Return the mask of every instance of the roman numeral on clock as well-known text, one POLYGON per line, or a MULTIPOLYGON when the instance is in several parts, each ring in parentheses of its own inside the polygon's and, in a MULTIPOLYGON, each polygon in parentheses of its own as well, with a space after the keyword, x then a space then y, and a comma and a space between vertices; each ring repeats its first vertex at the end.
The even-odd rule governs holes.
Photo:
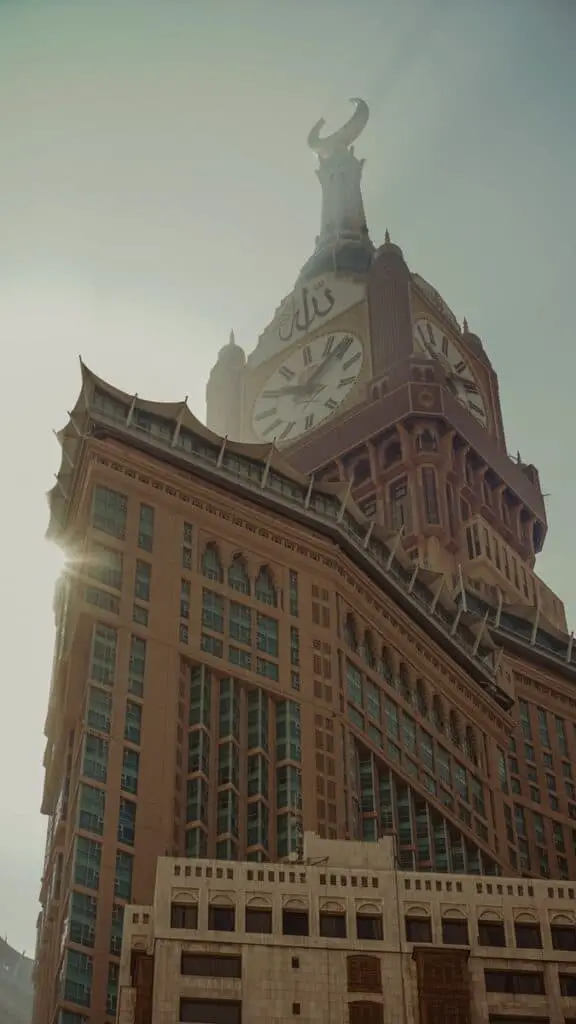
POLYGON ((278 418, 270 424, 266 428, 263 432, 263 436, 268 436, 279 427, 282 425, 282 420, 278 418))
POLYGON ((346 370, 360 359, 362 353, 359 351, 347 360, 347 361, 343 363, 343 370, 346 370))
POLYGON ((442 342, 442 351, 445 357, 448 355, 449 347, 449 341, 447 337, 443 335, 442 342))
POLYGON ((327 357, 331 352, 333 347, 334 341, 334 334, 327 337, 324 347, 323 354, 323 358, 327 357))
POLYGON ((354 339, 350 336, 346 336, 339 342, 335 351, 336 358, 342 359, 348 350, 354 339))
POLYGON ((285 425, 284 429, 280 435, 280 440, 286 439, 296 425, 295 421, 290 421, 285 425))
POLYGON ((327 409, 332 410, 336 408, 338 404, 333 398, 329 398, 324 404, 327 409))
POLYGON ((278 372, 284 379, 288 381, 292 380, 295 376, 295 372, 290 369, 289 367, 284 365, 285 366, 281 366, 278 372))
POLYGON ((461 383, 463 388, 467 393, 472 394, 478 394, 479 390, 478 385, 473 381, 462 379, 461 383))
POLYGON ((302 349, 304 365, 309 366, 312 361, 312 354, 310 346, 307 345, 302 349))
POLYGON ((260 421, 264 420, 277 413, 277 407, 270 407, 272 408, 262 411, 254 416, 255 421, 260 421))
POLYGON ((459 374, 461 374, 467 367, 466 368, 466 363, 461 360, 453 366, 454 371, 459 374))
POLYGON ((306 415, 305 424, 305 429, 307 430, 311 429, 314 423, 314 415, 313 413, 306 415))
POLYGON ((486 414, 484 409, 473 402, 469 402, 468 405, 470 410, 473 411, 482 418, 484 419, 486 418, 486 414))
POLYGON ((339 382, 338 387, 348 386, 354 383, 356 379, 356 375, 352 375, 347 377, 342 378, 339 382))

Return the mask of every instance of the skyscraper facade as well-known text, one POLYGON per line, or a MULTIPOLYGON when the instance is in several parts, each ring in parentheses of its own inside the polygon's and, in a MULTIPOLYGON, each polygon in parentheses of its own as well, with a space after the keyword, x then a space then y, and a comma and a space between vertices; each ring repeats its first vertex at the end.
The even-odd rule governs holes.
POLYGON ((182 402, 156 403, 123 393, 82 365, 82 390, 60 438, 63 459, 51 499, 50 535, 64 546, 70 559, 55 598, 56 642, 47 720, 43 811, 49 819, 38 928, 35 1024, 107 1024, 115 1018, 124 906, 151 903, 159 855, 266 862, 300 855, 303 828, 327 838, 375 840, 391 832, 401 870, 576 878, 576 795, 571 771, 576 759, 576 659, 560 599, 539 579, 534 566, 548 527, 536 468, 507 454, 497 378, 481 339, 456 319, 436 290, 408 268, 400 248, 387 237, 379 248, 369 238, 360 188, 362 165, 351 146, 368 119, 367 106, 358 100, 350 123, 326 139, 317 125, 308 140, 318 157, 323 213, 315 250, 248 358, 232 335, 212 370, 207 393, 207 427, 182 402))

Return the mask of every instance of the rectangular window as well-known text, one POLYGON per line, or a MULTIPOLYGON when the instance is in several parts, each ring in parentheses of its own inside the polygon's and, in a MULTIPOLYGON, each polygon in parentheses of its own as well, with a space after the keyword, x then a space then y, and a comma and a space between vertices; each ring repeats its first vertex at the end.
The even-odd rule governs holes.
POLYGON ((117 646, 117 630, 102 623, 96 623, 93 630, 90 675, 91 679, 108 686, 113 686, 115 674, 117 646))
POLYGON ((362 674, 351 661, 346 661, 346 677, 348 698, 352 701, 361 706, 363 702, 362 697, 362 674))
POLYGON ((378 941, 383 941, 383 927, 381 915, 367 914, 358 914, 356 918, 356 932, 357 938, 361 940, 378 941))
POLYGON ((80 829, 99 835, 103 835, 104 824, 105 802, 105 791, 85 783, 81 783, 80 788, 79 811, 78 825, 80 829))
POLYGON ((135 603, 133 606, 133 621, 145 627, 149 626, 148 625, 148 610, 146 607, 139 605, 135 603))
POLYGON ((551 924, 552 945, 554 949, 565 951, 576 951, 576 926, 570 925, 561 925, 551 924))
POLYGON ((85 954, 69 949, 66 954, 64 973, 64 989, 63 996, 65 1000, 84 1007, 89 1007, 91 1000, 92 970, 92 958, 85 954))
POLYGON ((204 633, 202 633, 200 638, 201 650, 207 653, 209 653, 216 657, 223 657, 223 643, 221 639, 204 633))
POLYGON ((110 954, 120 957, 121 953, 123 932, 124 912, 124 906, 120 904, 114 903, 112 911, 112 924, 110 938, 110 954))
POLYGON ((213 904, 209 906, 208 923, 208 930, 232 932, 235 930, 235 908, 227 906, 218 906, 213 904))
POLYGON ((520 717, 520 722, 523 735, 525 740, 530 741, 532 740, 532 733, 530 720, 529 707, 526 701, 520 699, 518 702, 520 717))
POLYGON ((184 1024, 241 1024, 241 1002, 225 1000, 205 1000, 186 998, 181 998, 178 1020, 184 1024))
POLYGON ((78 835, 75 842, 74 867, 74 884, 80 885, 95 890, 99 888, 102 845, 98 842, 78 835))
POLYGON ((209 590, 204 588, 202 602, 202 623, 203 627, 214 632, 222 633, 224 630, 224 599, 218 594, 209 590))
POLYGON ((117 897, 130 902, 132 897, 132 885, 133 859, 132 855, 123 851, 117 851, 116 857, 115 880, 114 892, 117 897))
POLYGON ((545 995, 544 973, 540 972, 499 970, 485 969, 484 974, 486 991, 504 993, 514 995, 545 995))
POLYGON ((566 757, 568 756, 568 750, 565 723, 562 718, 556 717, 555 722, 556 733, 559 751, 561 756, 566 757))
POLYGON ((127 504, 128 500, 126 495, 106 487, 98 485, 94 487, 92 510, 92 527, 122 540, 125 538, 127 517, 127 504))
POLYGON ((416 943, 432 943, 432 931, 430 918, 423 918, 405 917, 406 937, 406 941, 416 943))
POLYGON ((444 918, 442 920, 442 940, 444 944, 453 945, 469 945, 468 926, 467 920, 459 920, 444 918))
POLYGON ((439 512, 436 483, 436 475, 434 469, 430 468, 422 468, 422 479, 425 511, 427 522, 433 525, 439 524, 439 512))
POLYGON ((135 587, 134 594, 135 598, 142 601, 149 602, 150 598, 151 570, 150 563, 137 559, 135 571, 135 587))
POLYGON ((139 514, 138 543, 139 548, 148 552, 152 552, 153 548, 154 532, 154 509, 147 505, 141 503, 139 514))
POLYGON ((107 1015, 115 1017, 117 1009, 118 985, 119 969, 119 965, 113 962, 109 962, 108 969, 106 1011, 107 1015))
POLYGON ((95 927, 97 912, 97 901, 95 897, 72 890, 69 903, 69 938, 71 942, 88 947, 93 947, 95 938, 95 927))
POLYGON ((547 714, 545 710, 541 708, 537 708, 538 724, 539 734, 541 745, 544 747, 551 748, 548 726, 547 714))
POLYGON ((300 662, 300 648, 299 631, 297 627, 291 626, 290 631, 290 644, 291 664, 294 666, 299 666, 300 662))
POLYGON ((298 575, 295 571, 290 571, 289 581, 290 585, 289 594, 290 592, 290 614, 296 618, 298 615, 298 575))
POLYGON ((267 909, 246 908, 245 917, 245 929, 246 933, 263 934, 272 934, 272 911, 267 909))
POLYGON ((181 955, 181 974, 200 977, 229 978, 241 978, 242 956, 210 954, 198 954, 184 951, 181 955))
POLYGON ((389 510, 390 524, 393 529, 399 531, 403 526, 409 532, 411 524, 411 517, 410 500, 408 488, 407 478, 404 477, 390 484, 388 493, 389 497, 389 510))
POLYGON ((278 658, 278 621, 271 617, 257 612, 256 627, 256 645, 259 650, 272 657, 278 658))
POLYGON ((138 786, 139 752, 125 748, 123 752, 123 758, 121 780, 121 787, 123 791, 136 795, 138 786))
POLYGON ((245 645, 251 645, 252 639, 252 614, 250 608, 238 602, 231 601, 229 607, 229 632, 231 638, 245 645))
POLYGON ((134 845, 135 835, 136 811, 136 802, 120 797, 119 816, 117 834, 118 842, 130 845, 134 845))
POLYGON ((256 663, 256 673, 277 682, 279 678, 279 668, 277 664, 257 656, 256 663))
POLYGON ((251 670, 252 666, 252 656, 251 652, 246 651, 231 645, 228 647, 228 659, 233 664, 248 670, 251 670))
POLYGON ((142 706, 131 701, 127 701, 126 706, 125 733, 124 733, 125 739, 136 744, 140 744, 141 734, 142 706))
POLYGON ((122 553, 99 544, 93 543, 87 552, 86 565, 86 574, 91 578, 96 580, 103 585, 119 591, 122 587, 123 563, 122 553))
POLYGON ((284 909, 282 913, 282 932, 284 935, 299 936, 309 936, 309 918, 308 911, 293 911, 284 909))
POLYGON ((516 947, 524 949, 542 949, 542 942, 540 928, 539 924, 515 922, 514 926, 515 930, 516 947))
POLYGON ((478 944, 482 946, 505 948, 506 944, 505 931, 503 922, 490 922, 480 921, 478 925, 478 944))
POLYGON ((108 748, 108 741, 98 736, 89 733, 84 736, 84 752, 82 768, 82 774, 86 777, 106 784, 107 776, 108 748))
POLYGON ((191 586, 190 581, 185 578, 181 578, 180 601, 180 618, 188 620, 190 616, 190 608, 191 586))
POLYGON ((321 937, 332 938, 346 938, 346 918, 344 914, 340 913, 332 913, 320 911, 319 920, 319 931, 321 937))
POLYGON ((145 665, 146 661, 146 640, 133 634, 131 640, 128 677, 128 688, 131 693, 138 697, 142 697, 144 690, 145 665))
POLYGON ((174 929, 179 929, 196 930, 198 926, 198 904, 185 904, 171 903, 171 916, 170 927, 174 929))
POLYGON ((86 721, 89 728, 108 734, 110 733, 112 708, 112 699, 110 694, 94 686, 89 686, 89 692, 87 714, 86 721))

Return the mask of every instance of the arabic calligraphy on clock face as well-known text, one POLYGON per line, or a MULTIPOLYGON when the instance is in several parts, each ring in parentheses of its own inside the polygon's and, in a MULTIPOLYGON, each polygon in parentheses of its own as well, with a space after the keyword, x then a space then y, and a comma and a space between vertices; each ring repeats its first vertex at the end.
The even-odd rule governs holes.
POLYGON ((293 297, 283 308, 280 313, 277 328, 278 339, 282 344, 286 344, 303 334, 307 333, 315 324, 328 316, 334 307, 335 299, 333 292, 323 281, 319 281, 311 289, 304 285, 297 298, 293 297))
POLYGON ((282 442, 294 440, 303 433, 319 425, 339 407, 356 383, 361 370, 364 356, 362 343, 357 337, 343 331, 317 337, 290 354, 282 364, 270 375, 253 406, 252 425, 254 433, 261 440, 282 442))

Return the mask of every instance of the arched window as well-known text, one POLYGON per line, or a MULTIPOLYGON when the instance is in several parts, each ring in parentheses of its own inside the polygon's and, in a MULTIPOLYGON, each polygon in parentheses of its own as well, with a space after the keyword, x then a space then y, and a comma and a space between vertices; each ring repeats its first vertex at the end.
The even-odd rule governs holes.
POLYGON ((375 667, 376 662, 372 637, 371 633, 367 629, 364 633, 363 650, 364 659, 367 665, 371 668, 375 667))
POLYGON ((449 716, 449 734, 450 738, 455 745, 459 747, 461 746, 461 739, 460 726, 457 714, 454 710, 451 710, 449 716))
POLYGON ((416 683, 416 704, 418 712, 424 717, 428 717, 428 699, 425 685, 422 679, 418 679, 416 683))
POLYGON ((432 703, 432 719, 433 723, 438 730, 443 732, 445 728, 445 713, 443 703, 441 699, 438 695, 434 695, 432 703))
POLYGON ((465 730, 464 739, 464 749, 467 756, 473 763, 478 764, 478 752, 475 733, 471 726, 468 725, 465 730))
POLYGON ((399 666, 398 676, 399 678, 399 692, 406 702, 412 703, 412 693, 409 673, 405 663, 401 662, 399 666))
POLYGON ((437 450, 437 441, 435 433, 427 427, 417 435, 416 441, 417 451, 432 452, 437 450))
POLYGON ((348 647, 353 651, 357 653, 358 645, 356 627, 355 621, 352 613, 348 613, 345 620, 344 627, 344 637, 348 647))
POLYGON ((256 579, 255 588, 256 599, 265 604, 276 607, 277 603, 277 592, 274 583, 273 577, 271 572, 267 566, 262 566, 256 579))
POLYGON ((391 683, 394 677, 394 668, 393 661, 390 650, 384 645, 382 645, 379 668, 381 676, 391 683))
POLYGON ((228 584, 231 589, 246 595, 250 595, 251 586, 250 585, 250 580, 243 557, 238 554, 234 556, 228 571, 228 584))
POLYGON ((207 545, 202 556, 201 569, 204 576, 212 581, 223 582, 224 575, 217 545, 211 541, 207 545))

